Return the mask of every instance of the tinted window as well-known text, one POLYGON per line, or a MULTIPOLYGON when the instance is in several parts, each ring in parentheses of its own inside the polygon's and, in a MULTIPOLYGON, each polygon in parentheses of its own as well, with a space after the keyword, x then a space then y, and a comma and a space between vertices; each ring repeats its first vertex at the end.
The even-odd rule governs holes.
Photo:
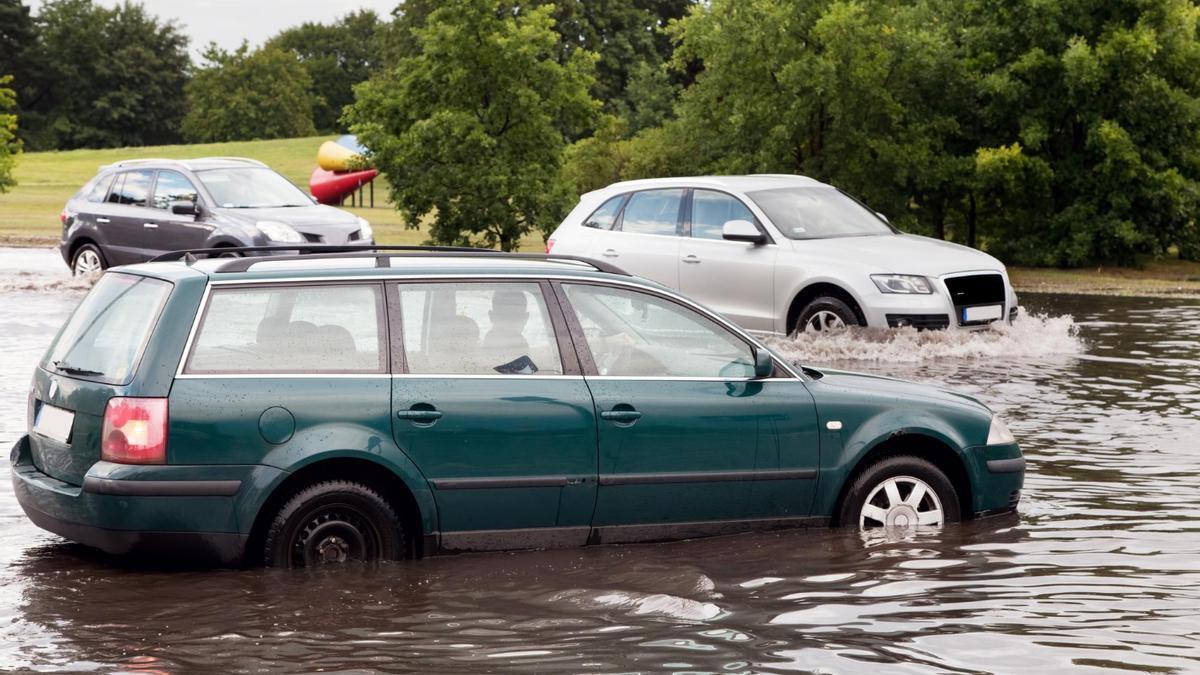
POLYGON ((154 208, 167 209, 172 201, 183 201, 196 202, 198 198, 197 190, 186 177, 176 171, 159 171, 154 190, 153 204, 154 208))
POLYGON ((633 193, 625 207, 622 219, 621 229, 626 232, 647 234, 670 235, 676 234, 680 208, 686 190, 680 189, 667 189, 665 190, 650 190, 633 193))
POLYGON ((106 201, 110 203, 120 203, 121 196, 120 191, 126 176, 126 174, 116 174, 113 178, 113 184, 106 201))
POLYGON ((573 311, 582 327, 599 375, 636 377, 659 376, 725 378, 751 378, 754 372, 753 353, 749 345, 718 324, 692 310, 665 299, 634 291, 600 286, 564 284, 573 311))
POLYGON ((376 286, 332 285, 225 289, 213 290, 185 371, 191 373, 375 373, 386 372, 385 350, 381 325, 383 313, 380 287, 376 286))
POLYGON ((624 199, 624 195, 611 198, 605 202, 583 222, 584 226, 589 227, 608 230, 612 229, 621 205, 624 199))
POLYGON ((792 239, 802 239, 893 234, 894 230, 873 213, 835 189, 827 187, 794 187, 767 190, 748 193, 749 197, 757 204, 783 234, 792 239))
POLYGON ((405 350, 410 372, 416 374, 539 375, 558 375, 563 373, 554 332, 540 287, 532 283, 442 283, 438 284, 404 284, 399 286, 405 350))
POLYGON ((156 322, 159 311, 171 288, 169 283, 156 279, 109 272, 100 279, 71 316, 48 352, 42 367, 56 370, 70 376, 116 384, 127 383, 136 367, 138 358, 156 322))
POLYGON ((114 180, 111 174, 97 179, 91 186, 84 197, 86 201, 90 202, 99 203, 104 202, 108 194, 109 188, 114 180))
POLYGON ((691 223, 691 234, 693 238, 722 239, 723 225, 730 220, 744 220, 755 223, 755 216, 740 200, 727 194, 709 190, 694 190, 693 197, 691 223))
POLYGON ((150 186, 153 178, 153 171, 143 170, 126 172, 122 174, 124 178, 119 187, 110 194, 109 201, 132 206, 148 206, 150 186))

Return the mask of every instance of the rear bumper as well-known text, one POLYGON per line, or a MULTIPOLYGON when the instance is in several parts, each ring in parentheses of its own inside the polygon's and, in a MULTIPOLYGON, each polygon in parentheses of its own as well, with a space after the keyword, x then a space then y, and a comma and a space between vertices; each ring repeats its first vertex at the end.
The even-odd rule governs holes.
POLYGON ((116 555, 156 556, 198 565, 241 566, 253 516, 240 515, 247 513, 243 486, 261 485, 260 481, 270 481, 279 470, 268 467, 236 467, 124 466, 100 461, 89 470, 82 486, 65 483, 39 471, 30 458, 28 437, 22 437, 13 448, 11 456, 13 489, 20 506, 35 525, 73 541, 116 555), (182 479, 183 474, 198 475, 198 479, 182 479))

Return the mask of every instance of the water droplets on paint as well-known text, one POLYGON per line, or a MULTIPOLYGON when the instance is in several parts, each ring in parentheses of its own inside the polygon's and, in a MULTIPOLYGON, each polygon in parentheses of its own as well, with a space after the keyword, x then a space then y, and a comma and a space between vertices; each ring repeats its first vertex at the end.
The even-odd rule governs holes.
POLYGON ((1082 354, 1086 346, 1078 334, 1078 326, 1070 315, 1054 316, 1031 314, 1022 307, 1012 324, 997 323, 987 329, 971 331, 950 330, 918 331, 914 328, 884 329, 853 327, 842 330, 816 333, 803 333, 787 338, 772 338, 767 340, 770 347, 793 362, 809 364, 849 361, 917 363, 949 358, 969 359, 1024 358, 1082 354))

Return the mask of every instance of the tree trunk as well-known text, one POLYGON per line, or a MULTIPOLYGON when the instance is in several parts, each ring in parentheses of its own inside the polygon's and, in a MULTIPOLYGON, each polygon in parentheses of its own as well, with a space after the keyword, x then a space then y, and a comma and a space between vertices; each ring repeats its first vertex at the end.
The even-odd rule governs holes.
POLYGON ((973 191, 968 193, 969 204, 968 202, 968 215, 967 219, 968 229, 968 246, 976 249, 977 219, 976 199, 973 191))

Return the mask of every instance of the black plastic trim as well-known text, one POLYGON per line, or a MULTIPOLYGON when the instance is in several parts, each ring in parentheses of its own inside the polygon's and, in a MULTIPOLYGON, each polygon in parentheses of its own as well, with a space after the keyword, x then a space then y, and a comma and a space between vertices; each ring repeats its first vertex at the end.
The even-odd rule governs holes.
POLYGON ((672 483, 712 482, 723 481, 757 481, 814 479, 817 475, 816 469, 785 469, 781 470, 751 471, 651 473, 608 474, 599 476, 599 484, 603 486, 672 483))
POLYGON ((430 481, 434 488, 441 490, 540 487, 563 487, 573 482, 584 482, 586 477, 575 478, 562 475, 555 476, 532 476, 434 479, 430 481))
POLYGON ((241 480, 207 480, 195 481, 173 480, 123 480, 102 478, 88 475, 83 482, 83 491, 94 494, 121 496, 214 496, 227 497, 235 495, 241 487, 241 480))
POLYGON ((994 473, 1014 473, 1026 471, 1026 461, 1024 457, 1015 457, 1017 458, 990 460, 987 461, 987 467, 989 472, 994 473))

